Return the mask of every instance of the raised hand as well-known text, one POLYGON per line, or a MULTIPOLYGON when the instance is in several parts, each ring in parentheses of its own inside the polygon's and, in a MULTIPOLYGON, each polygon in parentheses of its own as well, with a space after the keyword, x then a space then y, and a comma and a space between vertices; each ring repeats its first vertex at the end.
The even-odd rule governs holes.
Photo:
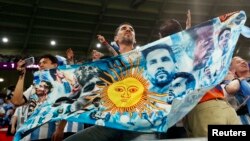
POLYGON ((115 56, 119 55, 118 54, 113 48, 106 40, 104 37, 105 36, 99 35, 97 35, 97 39, 98 39, 100 43, 106 47, 107 47, 108 50, 115 56))
POLYGON ((74 57, 74 53, 72 49, 70 48, 69 47, 66 51, 66 55, 68 60, 72 60, 74 57))
POLYGON ((104 36, 100 35, 97 35, 97 39, 98 39, 100 43, 105 44, 106 42, 106 38, 105 40, 104 36))
POLYGON ((191 13, 190 8, 187 12, 187 16, 186 25, 186 29, 189 29, 191 26, 191 13))
POLYGON ((17 62, 17 71, 21 74, 19 75, 23 75, 25 72, 26 74, 25 61, 21 59, 17 62))

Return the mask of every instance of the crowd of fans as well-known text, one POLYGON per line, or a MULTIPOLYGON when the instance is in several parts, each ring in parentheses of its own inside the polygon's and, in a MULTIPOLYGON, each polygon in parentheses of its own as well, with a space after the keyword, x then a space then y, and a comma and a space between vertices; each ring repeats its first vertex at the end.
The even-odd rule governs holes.
MULTIPOLYGON (((180 126, 177 124, 170 128, 167 133, 159 134, 152 134, 151 139, 179 138, 186 137, 207 137, 207 125, 212 124, 243 124, 250 125, 250 119, 249 115, 250 111, 249 93, 250 89, 250 76, 249 67, 247 61, 238 56, 233 58, 228 75, 223 82, 207 92, 198 103, 180 122, 180 126)), ((29 98, 23 90, 17 92, 17 87, 19 87, 20 83, 16 83, 18 85, 9 87, 7 92, 4 96, 0 98, 0 127, 9 127, 9 134, 14 134, 16 130, 12 130, 17 126, 10 126, 17 123, 13 122, 12 116, 14 115, 16 107, 14 105, 18 106, 28 104, 29 98)), ((107 140, 111 139, 118 140, 123 136, 127 140, 143 136, 146 134, 128 132, 115 129, 111 129, 94 125, 81 131, 71 131, 69 135, 73 135, 66 139, 66 141, 89 140, 107 140)), ((119 51, 116 51, 117 47, 113 47, 107 42, 103 36, 99 35, 98 36, 99 41, 115 56, 132 50, 135 42, 135 32, 131 24, 126 23, 119 26, 116 32, 115 40, 119 46, 119 51), (122 37, 125 36, 124 32, 127 32, 132 36, 125 42, 122 37)), ((81 59, 76 57, 72 49, 66 50, 65 60, 57 57, 59 62, 55 61, 53 57, 50 56, 36 57, 36 60, 39 61, 40 68, 47 69, 60 65, 60 61, 65 61, 66 64, 72 64, 81 63, 84 61, 76 61, 81 59)), ((18 81, 24 81, 25 70, 22 66, 24 63, 21 56, 14 56, 0 55, 0 62, 17 62, 18 66, 17 69, 20 74, 18 81)), ((160 28, 160 38, 173 34, 182 30, 177 20, 171 20, 164 24, 164 28, 160 28)), ((60 121, 57 128, 52 132, 50 138, 44 138, 42 139, 58 141, 69 136, 61 133, 69 123, 65 121, 60 121)), ((96 50, 93 50, 91 60, 93 61, 107 57, 106 55, 96 50)), ((213 32, 210 27, 203 26, 200 32, 208 31, 213 32)), ((187 29, 191 26, 190 12, 188 12, 187 29)), ((147 60, 147 58, 159 57, 161 55, 159 51, 159 56, 151 56, 147 54, 143 54, 147 60)), ((160 49, 160 51, 171 55, 172 51, 160 49)), ((49 90, 49 83, 44 82, 43 91, 45 88, 49 90)), ((197 62, 197 66, 206 65, 207 62, 197 62)), ((207 44, 207 50, 213 47, 213 44, 207 44)), ((161 83, 152 77, 153 81, 157 84, 161 83)), ((44 101, 43 97, 39 97, 38 102, 44 101)), ((180 73, 176 73, 175 79, 181 75, 180 73)), ((172 64, 174 64, 175 59, 171 57, 172 64)), ((221 70, 215 70, 213 75, 216 75, 216 72, 221 70)), ((164 87, 159 87, 158 89, 164 90, 164 87)), ((206 60, 202 58, 194 59, 201 60, 206 60)), ((148 69, 150 69, 150 64, 147 64, 148 69)), ((222 36, 227 33, 223 31, 222 36)), ((205 40, 205 36, 204 39, 200 38, 200 40, 205 40)), ((221 62, 222 66, 225 62, 221 62)), ((169 71, 177 71, 173 69, 169 71)), ((167 101, 171 104, 171 100, 167 101)), ((142 139, 149 139, 143 137, 142 139)), ((164 66, 161 68, 165 69, 164 66)))
MULTIPOLYGON (((30 57, 34 57, 37 65, 39 59, 41 56, 25 55, 26 56, 16 55, 8 55, 0 54, 0 62, 9 63, 15 63, 19 61, 21 59, 29 58, 30 57)), ((90 61, 91 60, 89 57, 89 60, 86 56, 80 55, 75 55, 74 58, 77 64, 78 64, 82 63, 86 61, 90 61)), ((56 55, 59 56, 61 55, 56 55)))

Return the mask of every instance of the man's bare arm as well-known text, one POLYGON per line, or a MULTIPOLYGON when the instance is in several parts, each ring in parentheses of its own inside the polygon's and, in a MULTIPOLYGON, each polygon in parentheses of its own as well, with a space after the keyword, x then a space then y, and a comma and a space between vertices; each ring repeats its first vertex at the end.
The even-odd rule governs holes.
POLYGON ((102 35, 97 35, 97 37, 99 41, 100 42, 105 46, 106 46, 111 53, 115 56, 119 55, 118 54, 114 49, 105 39, 102 35))
POLYGON ((21 105, 25 103, 25 100, 23 96, 23 91, 25 76, 26 72, 26 68, 24 67, 24 63, 26 63, 22 60, 19 60, 17 64, 17 70, 19 71, 19 75, 18 79, 14 92, 13 96, 11 100, 11 102, 15 105, 21 105))

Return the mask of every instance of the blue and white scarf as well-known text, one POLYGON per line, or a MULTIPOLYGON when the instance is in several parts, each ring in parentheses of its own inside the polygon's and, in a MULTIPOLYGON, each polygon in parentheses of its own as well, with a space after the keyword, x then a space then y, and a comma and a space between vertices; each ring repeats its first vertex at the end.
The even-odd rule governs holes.
POLYGON ((124 54, 117 56, 92 62, 85 63, 81 65, 65 65, 55 69, 34 72, 34 85, 39 85, 43 80, 52 85, 47 101, 35 109, 33 113, 18 131, 15 136, 15 140, 18 140, 45 123, 64 119, 71 121, 100 125, 118 129, 146 132, 164 132, 182 118, 197 104, 204 94, 207 91, 221 82, 227 74, 228 70, 236 44, 240 34, 244 30, 244 35, 248 37, 248 31, 244 26, 246 19, 245 11, 237 11, 213 19, 183 31, 161 39, 124 54), (221 44, 224 37, 229 38, 221 44))

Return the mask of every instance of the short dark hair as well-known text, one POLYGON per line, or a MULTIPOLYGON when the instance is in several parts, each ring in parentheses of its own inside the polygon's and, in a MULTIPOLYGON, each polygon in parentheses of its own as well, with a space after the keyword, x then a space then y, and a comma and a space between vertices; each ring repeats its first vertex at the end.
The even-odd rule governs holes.
POLYGON ((183 72, 179 72, 174 75, 174 79, 181 77, 182 78, 186 78, 187 79, 185 83, 187 87, 187 88, 191 88, 194 89, 195 87, 196 81, 194 77, 191 73, 183 72))
POLYGON ((119 30, 122 25, 129 25, 133 27, 133 25, 128 22, 124 22, 122 23, 117 27, 115 31, 115 35, 113 36, 116 36, 117 35, 119 30))
POLYGON ((14 91, 16 86, 15 85, 11 85, 7 87, 8 90, 13 91, 14 91))
POLYGON ((183 30, 181 24, 179 23, 180 22, 174 19, 169 19, 165 21, 164 22, 160 27, 159 29, 159 33, 160 33, 162 37, 164 37, 174 34, 183 30))
POLYGON ((48 87, 47 86, 48 90, 48 93, 50 93, 53 87, 51 83, 51 82, 43 80, 41 80, 41 82, 45 82, 46 83, 48 87))
POLYGON ((189 33, 190 36, 195 39, 199 37, 200 36, 202 36, 197 33, 200 29, 201 28, 205 27, 210 26, 212 27, 212 31, 209 32, 213 32, 214 29, 213 26, 214 21, 213 20, 209 20, 209 21, 204 22, 198 25, 194 26, 190 29, 188 29, 189 33))
POLYGON ((231 28, 225 27, 227 28, 222 29, 219 34, 218 37, 218 41, 219 39, 219 38, 222 34, 223 32, 227 30, 231 32, 231 28))
POLYGON ((165 44, 161 43, 162 44, 158 44, 150 47, 144 50, 142 50, 142 54, 144 57, 146 61, 146 59, 147 55, 151 52, 157 49, 164 49, 169 51, 167 52, 169 52, 171 57, 176 64, 176 59, 174 54, 170 46, 169 46, 165 44))
POLYGON ((39 60, 41 60, 43 58, 48 58, 53 64, 57 64, 58 66, 58 60, 54 55, 48 54, 44 54, 46 55, 41 56, 39 60))

